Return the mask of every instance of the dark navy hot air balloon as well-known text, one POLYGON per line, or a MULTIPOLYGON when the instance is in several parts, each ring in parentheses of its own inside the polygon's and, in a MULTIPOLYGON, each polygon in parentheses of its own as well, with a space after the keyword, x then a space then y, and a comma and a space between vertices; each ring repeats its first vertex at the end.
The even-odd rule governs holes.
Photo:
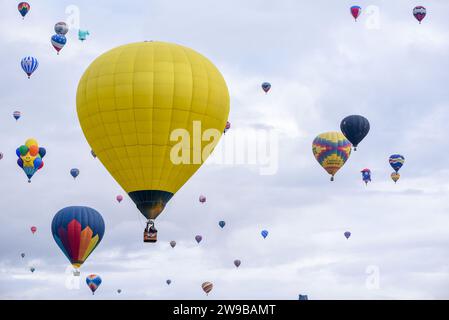
POLYGON ((261 233, 262 237, 265 239, 268 235, 269 232, 266 230, 262 230, 261 233))
POLYGON ((57 212, 53 219, 51 227, 54 240, 73 266, 77 270, 85 261, 102 240, 105 230, 105 226, 104 221, 100 213, 91 208, 82 206, 73 206, 64 208, 57 212))
POLYGON ((349 239, 350 235, 351 237, 351 232, 347 231, 344 233, 344 237, 345 235, 346 239, 349 239))
POLYGON ((75 179, 79 174, 80 173, 79 169, 75 168, 72 168, 70 171, 71 176, 75 179))
POLYGON ((350 115, 342 120, 340 126, 341 130, 344 135, 351 143, 354 147, 354 151, 356 151, 358 145, 365 137, 368 133, 370 129, 370 125, 368 120, 362 116, 358 115, 350 115))
POLYGON ((223 227, 227 224, 226 223, 225 221, 219 221, 219 225, 221 228, 225 228, 223 227))
POLYGON ((271 84, 267 82, 263 82, 261 86, 264 92, 267 94, 268 92, 271 88, 271 84))
POLYGON ((200 243, 202 240, 202 236, 201 235, 196 235, 195 238, 195 240, 198 242, 196 243, 200 243))

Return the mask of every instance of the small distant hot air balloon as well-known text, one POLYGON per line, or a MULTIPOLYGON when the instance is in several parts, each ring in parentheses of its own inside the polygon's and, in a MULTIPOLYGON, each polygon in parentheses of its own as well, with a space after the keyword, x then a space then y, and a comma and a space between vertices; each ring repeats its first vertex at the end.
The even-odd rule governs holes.
POLYGON ((120 289, 118 289, 117 292, 119 294, 123 291, 120 289))
POLYGON ((97 157, 94 151, 92 150, 91 149, 91 154, 95 159, 97 157))
POLYGON ((261 234, 264 239, 268 236, 269 232, 267 230, 263 230, 262 229, 261 234))
POLYGON ((101 277, 95 274, 91 274, 86 277, 86 283, 91 290, 93 295, 100 285, 102 281, 101 277))
POLYGON ((25 253, 21 253, 21 257, 24 258, 25 257, 25 253))
POLYGON ((227 121, 224 131, 225 134, 231 127, 231 123, 228 121, 227 121))
POLYGON ((261 86, 264 92, 267 94, 268 92, 271 88, 271 84, 267 82, 263 82, 261 86))
POLYGON ((205 282, 202 284, 202 288, 204 292, 208 295, 212 290, 213 288, 213 284, 210 282, 205 282))
POLYGON ((3 153, 0 152, 0 160, 2 160, 4 156, 3 153))
POLYGON ((16 154, 18 157, 17 163, 20 168, 24 171, 28 178, 28 182, 31 182, 31 179, 34 174, 43 167, 44 163, 42 160, 46 153, 46 150, 43 148, 38 146, 38 142, 35 139, 31 138, 25 142, 25 144, 16 149, 16 154))
POLYGON ((72 168, 70 171, 71 176, 75 179, 76 179, 76 178, 79 174, 80 173, 79 169, 75 168, 72 168))
POLYGON ((347 238, 345 239, 349 239, 350 235, 351 237, 351 232, 347 231, 343 233, 345 234, 343 235, 347 238))
POLYGON ((116 199, 119 203, 123 200, 123 196, 122 195, 118 195, 117 194, 116 199))
POLYGON ((25 19, 24 18, 30 10, 30 6, 29 3, 25 2, 20 2, 18 5, 18 10, 21 15, 22 15, 23 19, 25 19))
POLYGON ((173 249, 176 245, 176 241, 170 241, 170 245, 173 249))
POLYGON ((55 24, 54 29, 56 33, 57 34, 65 36, 68 32, 69 30, 68 25, 64 22, 59 22, 55 24))
POLYGON ((24 72, 27 74, 28 78, 28 80, 37 68, 38 68, 39 64, 37 59, 33 57, 29 56, 28 57, 24 57, 21 61, 21 65, 24 72))
POLYGON ((352 6, 350 9, 350 11, 355 20, 356 22, 357 20, 357 19, 360 15, 362 11, 362 8, 359 6, 352 6))
POLYGON ((397 154, 395 154, 390 156, 389 161, 390 165, 396 172, 397 173, 403 165, 405 161, 405 160, 404 156, 397 154))
POLYGON ((367 186, 368 182, 371 182, 371 173, 370 169, 366 168, 361 171, 362 175, 362 179, 365 183, 367 186))
POLYGON ((33 225, 30 229, 32 233, 32 234, 36 233, 37 229, 38 228, 34 226, 33 225))
POLYGON ((399 179, 400 178, 400 174, 396 172, 393 172, 391 175, 391 179, 396 183, 399 179))
POLYGON ((314 139, 312 146, 312 150, 314 155, 316 159, 319 163, 331 176, 331 181, 334 181, 334 176, 338 171, 345 163, 348 160, 351 153, 351 144, 345 137, 342 133, 338 132, 327 132, 319 135, 314 139))
POLYGON ((67 41, 66 37, 64 35, 60 34, 56 34, 51 37, 51 42, 58 55, 59 55, 59 53, 63 48, 65 45, 67 41))
POLYGON ((20 120, 21 114, 21 112, 19 111, 14 111, 13 114, 14 119, 15 119, 17 122, 19 118, 20 120))
POLYGON ((223 227, 227 224, 226 223, 225 221, 219 221, 219 225, 221 228, 225 228, 223 227))
POLYGON ((79 269, 81 266, 102 240, 105 230, 105 226, 104 221, 100 213, 91 208, 82 206, 72 206, 61 209, 57 212, 53 219, 51 227, 54 240, 75 269, 79 269))
POLYGON ((206 201, 206 197, 204 195, 200 195, 199 200, 200 203, 205 203, 206 201))
POLYGON ((345 137, 351 142, 354 147, 355 152, 359 143, 365 138, 368 133, 370 129, 370 125, 368 120, 364 117, 359 115, 351 115, 341 120, 340 128, 345 137))
POLYGON ((202 240, 202 236, 201 235, 196 235, 195 238, 195 240, 198 242, 196 243, 200 243, 202 240))
POLYGON ((83 30, 79 29, 78 36, 79 40, 83 42, 84 41, 86 40, 88 35, 90 35, 89 31, 85 30, 83 30))
POLYGON ((299 294, 299 296, 298 300, 308 300, 308 295, 305 295, 299 294))
POLYGON ((413 9, 413 13, 414 17, 419 21, 420 25, 422 21, 426 16, 426 8, 422 6, 418 6, 413 9))
POLYGON ((237 259, 238 260, 234 260, 234 264, 237 268, 241 265, 241 261, 237 259))
POLYGON ((167 285, 170 285, 172 281, 169 279, 167 280, 166 281, 167 285))
POLYGON ((33 267, 31 267, 30 270, 33 274, 36 269, 33 267))

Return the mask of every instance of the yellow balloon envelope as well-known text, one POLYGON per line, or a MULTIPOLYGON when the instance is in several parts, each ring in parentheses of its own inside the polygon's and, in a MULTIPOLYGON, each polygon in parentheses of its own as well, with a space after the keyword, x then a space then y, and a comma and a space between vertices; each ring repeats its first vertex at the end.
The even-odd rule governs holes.
POLYGON ((393 172, 391 175, 391 179, 396 183, 399 179, 400 178, 400 174, 396 172, 393 172))
POLYGON ((314 139, 312 147, 313 153, 316 159, 320 164, 331 176, 331 180, 333 182, 334 176, 337 172, 345 163, 348 159, 351 153, 351 144, 345 137, 342 133, 338 132, 327 132, 319 135, 314 139))
POLYGON ((93 151, 109 172, 130 196, 144 216, 154 220, 162 211, 169 200, 197 170, 206 159, 210 152, 202 155, 199 159, 194 155, 199 151, 207 149, 211 152, 221 136, 211 140, 210 136, 195 142, 199 129, 203 133, 211 129, 217 130, 222 133, 227 121, 229 112, 229 94, 224 78, 218 70, 207 58, 188 48, 175 44, 149 41, 129 44, 115 48, 98 57, 86 70, 79 83, 77 94, 77 113, 84 134, 93 151), (173 160, 174 151, 182 152, 183 160, 192 160, 179 162, 173 160), (189 137, 188 141, 179 142, 181 134, 173 134, 180 130, 189 137))

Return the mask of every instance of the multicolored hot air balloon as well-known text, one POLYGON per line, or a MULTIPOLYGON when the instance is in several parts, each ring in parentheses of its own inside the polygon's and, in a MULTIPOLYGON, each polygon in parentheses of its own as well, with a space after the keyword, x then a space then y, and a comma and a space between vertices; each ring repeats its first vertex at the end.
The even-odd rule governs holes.
POLYGON ((226 224, 226 222, 224 221, 219 221, 219 223, 218 223, 221 228, 225 228, 224 227, 226 224))
POLYGON ((31 229, 32 234, 35 234, 37 230, 37 227, 35 226, 31 226, 30 231, 31 229))
POLYGON ((89 31, 85 30, 83 30, 79 29, 78 35, 78 39, 83 42, 84 41, 86 40, 88 35, 90 35, 89 31))
POLYGON ((65 36, 68 32, 69 30, 68 25, 64 22, 57 22, 54 27, 55 33, 61 35, 65 36))
POLYGON ((400 174, 396 172, 393 172, 391 175, 391 179, 396 183, 400 178, 400 174))
POLYGON ((367 186, 368 182, 371 182, 371 173, 370 169, 366 168, 361 171, 362 175, 362 179, 365 183, 367 186))
POLYGON ((345 234, 343 235, 347 238, 345 239, 349 239, 350 235, 351 237, 351 232, 347 231, 343 233, 345 234))
POLYGON ((261 234, 264 239, 268 236, 269 232, 267 230, 263 230, 262 229, 261 234))
POLYGON ((72 206, 61 209, 57 212, 53 219, 51 227, 54 240, 76 270, 80 267, 102 240, 105 230, 105 226, 104 221, 100 213, 91 208, 82 206, 72 206))
POLYGON ((172 281, 169 279, 166 280, 167 285, 170 285, 172 281))
POLYGON ((219 71, 207 58, 188 48, 174 44, 156 41, 148 41, 129 44, 115 48, 103 54, 90 65, 80 80, 77 93, 77 111, 82 130, 88 142, 104 166, 128 194, 142 214, 148 219, 147 225, 153 225, 155 220, 163 211, 167 203, 173 196, 202 165, 223 135, 223 129, 229 116, 229 93, 225 80, 219 71), (173 128, 179 128, 193 136, 194 132, 207 130, 214 133, 207 141, 203 139, 198 145, 185 141, 167 143, 173 135, 173 128), (126 113, 136 115, 131 117, 124 116, 120 106, 126 106, 126 113), (111 83, 120 83, 120 86, 110 86, 111 83), (123 78, 124 69, 128 76, 123 78), (176 153, 182 157, 172 157, 176 153), (114 128, 121 128, 117 132, 114 128))
POLYGON ((117 195, 116 198, 117 202, 120 203, 121 203, 122 199, 123 201, 123 196, 121 195, 117 195))
POLYGON ((334 176, 337 172, 345 163, 348 160, 351 153, 351 144, 345 137, 342 133, 338 132, 327 132, 319 135, 315 138, 313 142, 312 149, 314 155, 319 164, 331 175, 331 181, 334 181, 334 176))
POLYGON ((202 288, 203 290, 206 294, 207 295, 211 292, 213 288, 213 284, 210 282, 205 282, 202 284, 202 288))
POLYGON ((241 265, 241 261, 237 259, 235 261, 234 259, 234 264, 237 268, 241 265))
POLYGON ((206 201, 206 197, 204 195, 200 195, 199 198, 199 202, 201 203, 205 203, 206 201))
POLYGON ((419 21, 420 25, 422 21, 426 16, 426 8, 422 6, 418 6, 413 9, 413 13, 414 17, 419 21))
POLYGON ((19 111, 14 111, 13 114, 14 119, 15 119, 17 122, 19 118, 20 120, 21 114, 21 112, 19 111))
POLYGON ((38 143, 35 139, 31 138, 26 141, 24 145, 21 146, 16 149, 16 154, 18 157, 17 163, 19 167, 23 170, 28 178, 28 182, 31 182, 31 179, 35 173, 43 167, 44 163, 41 159, 45 156, 46 152, 45 148, 39 148, 38 143))
POLYGON ((195 237, 195 241, 196 240, 198 244, 202 241, 202 236, 200 235, 196 235, 195 237))
POLYGON ((267 95, 268 91, 270 91, 271 87, 271 84, 267 82, 263 82, 261 86, 263 90, 267 95))
POLYGON ((176 241, 170 241, 170 245, 173 249, 176 245, 176 241))
POLYGON ((31 76, 35 71, 38 68, 39 64, 37 59, 33 57, 29 56, 28 57, 24 57, 21 61, 21 65, 24 72, 27 74, 28 78, 29 80, 31 76))
POLYGON ((370 125, 368 120, 364 117, 359 115, 352 115, 345 118, 341 121, 340 128, 345 137, 351 142, 354 147, 355 152, 359 143, 365 138, 368 133, 370 129, 370 125))
POLYGON ((360 15, 362 11, 362 8, 359 6, 351 6, 350 9, 351 14, 354 18, 356 22, 357 20, 357 19, 360 15))
POLYGON ((30 10, 30 4, 26 2, 20 2, 18 5, 18 10, 21 15, 22 15, 23 19, 25 19, 24 18, 30 10))
POLYGON ((70 171, 71 176, 75 179, 76 179, 76 178, 79 174, 80 173, 79 169, 75 168, 72 168, 70 171))
POLYGON ((59 54, 59 53, 63 48, 65 45, 67 41, 66 37, 64 35, 60 34, 56 34, 51 37, 51 41, 52 45, 57 52, 58 56, 59 54))
POLYGON ((389 161, 390 165, 395 171, 397 173, 403 165, 405 160, 404 156, 397 154, 395 154, 390 156, 389 161))
POLYGON ((86 277, 86 283, 91 290, 93 295, 94 295, 95 292, 101 284, 102 280, 101 277, 95 274, 91 274, 86 277))

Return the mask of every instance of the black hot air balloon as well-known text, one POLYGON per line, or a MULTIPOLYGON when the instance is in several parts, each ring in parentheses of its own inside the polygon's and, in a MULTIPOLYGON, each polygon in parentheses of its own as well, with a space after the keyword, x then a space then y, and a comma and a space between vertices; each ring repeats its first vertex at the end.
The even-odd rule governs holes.
POLYGON ((365 137, 368 133, 370 129, 370 125, 368 120, 364 117, 359 115, 350 115, 342 120, 340 127, 342 132, 347 139, 351 142, 354 147, 355 152, 358 145, 365 137))

